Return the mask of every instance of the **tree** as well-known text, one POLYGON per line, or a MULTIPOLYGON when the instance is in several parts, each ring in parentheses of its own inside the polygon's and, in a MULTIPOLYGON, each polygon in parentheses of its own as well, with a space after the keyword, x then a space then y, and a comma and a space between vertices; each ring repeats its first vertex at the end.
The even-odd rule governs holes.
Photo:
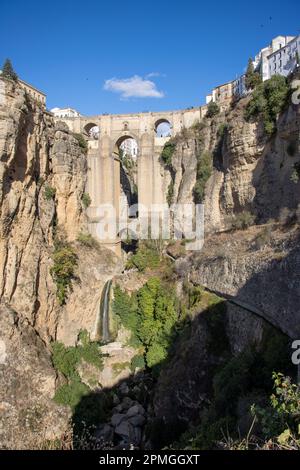
POLYGON ((261 84, 261 78, 259 73, 254 70, 254 67, 253 62, 251 58, 249 58, 248 63, 247 69, 245 77, 245 83, 247 90, 249 90, 254 89, 260 82, 261 84))
POLYGON ((10 59, 6 59, 6 60, 4 63, 2 70, 2 77, 15 81, 19 80, 18 79, 18 77, 15 71, 14 70, 11 62, 10 59))
POLYGON ((218 114, 220 110, 219 107, 216 102, 212 101, 210 101, 208 105, 207 110, 206 117, 211 118, 218 114))

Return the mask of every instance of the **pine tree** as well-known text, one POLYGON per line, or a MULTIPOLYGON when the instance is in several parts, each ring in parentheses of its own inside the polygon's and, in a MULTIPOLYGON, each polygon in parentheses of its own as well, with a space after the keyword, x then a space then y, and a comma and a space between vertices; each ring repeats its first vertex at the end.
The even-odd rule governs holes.
POLYGON ((19 80, 18 79, 18 77, 15 71, 14 70, 11 62, 10 59, 6 59, 6 60, 4 63, 2 70, 2 77, 15 81, 19 80))
POLYGON ((245 83, 247 90, 249 90, 253 89, 261 82, 261 78, 259 73, 254 70, 254 66, 251 58, 249 58, 248 63, 245 79, 245 83))

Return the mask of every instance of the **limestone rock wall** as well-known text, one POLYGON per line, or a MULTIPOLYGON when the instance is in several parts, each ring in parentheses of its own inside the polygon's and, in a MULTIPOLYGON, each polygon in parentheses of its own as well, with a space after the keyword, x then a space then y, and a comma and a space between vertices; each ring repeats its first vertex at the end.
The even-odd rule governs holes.
POLYGON ((86 328, 93 333, 103 283, 121 267, 115 256, 109 252, 91 247, 84 247, 75 241, 80 232, 87 232, 85 211, 81 201, 85 189, 87 164, 77 140, 62 122, 55 124, 52 116, 26 95, 17 84, 0 79, 0 310, 0 447, 21 448, 35 446, 44 439, 58 437, 68 425, 68 417, 52 402, 57 378, 52 366, 49 346, 51 341, 58 338, 68 344, 74 344, 80 329, 86 328), (56 294, 56 286, 51 275, 55 238, 58 233, 62 239, 72 242, 78 258, 78 266, 72 292, 65 307, 59 305, 56 294), (39 424, 27 425, 26 416, 28 410, 29 419, 39 424))
MULTIPOLYGON (((206 233, 221 230, 226 227, 231 216, 248 209, 256 216, 258 221, 266 221, 271 218, 278 218, 282 208, 296 209, 300 199, 300 183, 295 183, 291 180, 294 164, 300 161, 300 108, 291 104, 280 116, 277 125, 277 131, 274 136, 269 137, 265 134, 262 122, 247 122, 244 117, 244 112, 249 98, 243 98, 233 108, 221 113, 212 119, 204 118, 200 127, 187 129, 177 136, 177 145, 172 161, 174 180, 174 202, 183 203, 193 201, 193 189, 196 179, 196 155, 208 150, 213 156, 214 166, 213 172, 206 184, 205 199, 205 225, 206 233), (289 151, 292 146, 293 154, 289 151)), ((164 189, 166 195, 171 177, 170 171, 165 168, 165 182, 164 189)))

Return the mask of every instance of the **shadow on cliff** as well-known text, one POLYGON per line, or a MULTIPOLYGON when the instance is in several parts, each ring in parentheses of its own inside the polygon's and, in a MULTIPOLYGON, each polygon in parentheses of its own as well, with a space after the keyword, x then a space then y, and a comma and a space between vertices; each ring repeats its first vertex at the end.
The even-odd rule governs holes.
POLYGON ((4 178, 3 190, 5 195, 9 193, 13 181, 17 181, 24 182, 26 176, 29 176, 37 181, 40 173, 40 169, 39 146, 37 145, 31 149, 34 154, 34 168, 28 168, 29 161, 28 160, 29 150, 28 143, 35 130, 36 125, 34 121, 34 111, 29 99, 26 100, 27 111, 23 111, 20 116, 20 119, 16 137, 15 146, 14 157, 8 166, 4 178))
MULTIPOLYGON (((196 428, 203 422, 210 433, 209 427, 221 420, 224 426, 228 419, 232 432, 237 432, 237 422, 239 418, 236 409, 241 399, 257 390, 261 395, 272 392, 272 370, 289 370, 285 366, 287 359, 286 352, 288 340, 284 334, 278 337, 267 324, 261 346, 262 351, 258 351, 255 338, 251 337, 252 331, 248 332, 247 343, 243 351, 234 352, 236 338, 228 333, 228 302, 220 299, 216 303, 199 311, 195 310, 192 318, 187 318, 179 324, 173 332, 173 341, 169 349, 167 359, 150 370, 140 371, 121 381, 113 387, 95 391, 81 398, 73 413, 74 437, 74 448, 84 448, 82 437, 90 426, 101 427, 102 436, 106 442, 101 443, 99 448, 127 448, 130 441, 137 448, 160 449, 177 441, 187 429, 196 428), (136 402, 142 405, 146 411, 147 419, 143 427, 143 437, 140 442, 130 435, 126 437, 114 432, 110 424, 111 415, 126 414, 129 408, 136 402)), ((87 448, 93 447, 93 439, 87 443, 87 448)), ((238 324, 241 329, 244 325, 244 318, 238 324)), ((217 430, 221 433, 221 424, 217 430)), ((245 432, 249 429, 246 425, 245 432)))
MULTIPOLYGON (((272 259, 264 263, 264 267, 253 274, 237 292, 235 299, 240 300, 246 304, 252 305, 264 319, 274 326, 278 328, 292 339, 300 339, 300 317, 299 313, 300 295, 300 231, 298 231, 296 238, 291 242, 293 245, 289 247, 287 242, 282 244, 274 253, 272 259), (288 249, 290 250, 286 256, 285 253, 288 249)), ((283 230, 289 230, 289 227, 284 227, 283 230)))
POLYGON ((291 129, 293 122, 289 125, 286 121, 290 113, 296 112, 297 105, 291 104, 289 109, 284 110, 278 122, 278 130, 266 141, 262 155, 258 160, 252 176, 252 184, 255 189, 255 196, 253 200, 253 204, 258 222, 266 222, 271 218, 279 219, 282 208, 287 208, 291 210, 296 210, 300 199, 300 184, 292 181, 291 177, 295 164, 299 164, 299 152, 295 150, 293 154, 289 155, 289 149, 296 145, 298 138, 299 130, 295 135, 295 130, 291 129))

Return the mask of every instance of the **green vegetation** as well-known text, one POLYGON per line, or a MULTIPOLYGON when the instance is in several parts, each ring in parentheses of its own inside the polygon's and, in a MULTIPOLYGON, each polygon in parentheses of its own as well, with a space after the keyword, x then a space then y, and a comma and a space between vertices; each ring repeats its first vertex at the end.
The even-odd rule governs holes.
POLYGON ((220 110, 219 107, 216 102, 212 101, 210 101, 207 107, 207 111, 206 116, 207 118, 211 118, 219 114, 220 110))
POLYGON ((251 90, 255 89, 257 85, 258 85, 262 82, 261 78, 260 73, 255 71, 254 68, 252 58, 249 58, 248 63, 247 70, 245 76, 245 82, 246 88, 247 90, 251 90))
POLYGON ((162 150, 161 155, 161 159, 165 166, 170 167, 172 166, 172 158, 176 148, 176 143, 175 141, 170 139, 168 142, 166 142, 162 150))
POLYGON ((77 241, 82 245, 89 248, 99 249, 100 247, 98 242, 92 235, 88 233, 80 232, 77 237, 77 241))
POLYGON ((153 244, 148 243, 140 243, 137 252, 128 259, 126 267, 128 269, 132 268, 136 268, 142 272, 146 270, 146 268, 153 269, 158 267, 160 263, 160 254, 158 248, 154 247, 153 244))
MULTIPOLYGON (((52 358, 53 364, 56 370, 63 374, 67 382, 57 389, 54 397, 54 401, 59 404, 71 407, 73 412, 74 438, 78 438, 92 426, 99 425, 100 422, 106 418, 108 411, 111 407, 109 394, 102 393, 91 393, 91 389, 87 385, 82 382, 77 369, 81 362, 84 361, 101 370, 103 366, 102 356, 98 344, 90 341, 89 333, 84 330, 79 333, 79 344, 76 346, 66 347, 62 343, 56 342, 52 343, 52 358)), ((89 383, 97 384, 97 377, 90 377, 89 383)))
POLYGON ((183 284, 183 291, 186 297, 186 302, 185 302, 188 309, 191 309, 198 304, 201 300, 203 296, 204 291, 202 287, 200 286, 196 286, 186 281, 183 284))
POLYGON ((83 205, 85 208, 86 209, 90 206, 91 202, 91 198, 89 194, 87 193, 83 193, 82 200, 83 205))
POLYGON ((10 59, 6 59, 2 68, 2 72, 1 77, 17 82, 18 81, 18 77, 15 71, 14 70, 11 62, 10 59))
POLYGON ((217 131, 217 135, 219 139, 223 138, 223 137, 225 133, 228 128, 228 124, 224 122, 220 124, 217 131))
POLYGON ((136 295, 134 292, 131 296, 125 292, 117 285, 114 289, 113 312, 118 315, 122 323, 127 329, 131 331, 132 335, 136 338, 138 320, 137 313, 137 309, 138 307, 136 295))
POLYGON ((145 369, 145 360, 143 355, 139 354, 135 356, 134 356, 131 361, 131 371, 134 373, 136 369, 142 370, 145 369))
POLYGON ((54 199, 56 193, 56 189, 46 184, 44 192, 44 196, 46 200, 50 200, 54 199))
POLYGON ((52 343, 52 360, 54 368, 65 376, 69 383, 60 386, 56 392, 54 399, 57 403, 67 405, 73 408, 78 404, 83 395, 87 394, 89 389, 86 385, 82 383, 77 371, 77 367, 82 360, 96 367, 101 370, 103 366, 103 363, 98 344, 90 341, 88 332, 85 330, 80 333, 79 338, 82 343, 76 346, 67 347, 59 342, 52 343))
POLYGON ((276 123, 279 113, 282 112, 287 102, 289 95, 289 87, 285 77, 278 75, 274 75, 272 78, 258 85, 254 91, 245 111, 245 118, 248 120, 260 117, 263 121, 265 132, 270 136, 276 129, 276 123))
POLYGON ((130 173, 132 173, 132 170, 135 170, 137 166, 136 162, 135 162, 131 156, 126 154, 122 149, 119 149, 119 154, 120 160, 124 168, 130 173))
MULTIPOLYGON (((117 285, 114 292, 114 297, 113 310, 119 317, 124 326, 130 330, 134 338, 137 338, 144 351, 144 360, 149 368, 158 367, 167 358, 168 350, 174 336, 174 327, 178 317, 176 307, 175 294, 169 289, 164 288, 161 281, 158 277, 151 277, 146 284, 130 297, 127 293, 123 292, 117 285)), ((136 359, 132 366, 141 367, 136 365, 137 361, 143 366, 141 359, 136 359)))
POLYGON ((174 182, 172 178, 168 187, 167 196, 167 202, 170 207, 173 202, 174 202, 174 182))
POLYGON ((78 263, 77 256, 70 244, 66 243, 58 243, 53 254, 53 258, 54 264, 51 269, 51 273, 55 283, 57 287, 57 295, 60 305, 64 305, 65 304, 68 292, 71 288, 71 284, 73 279, 75 279, 75 271, 78 263))
POLYGON ((204 150, 197 158, 198 159, 197 166, 197 171, 196 182, 193 190, 194 202, 197 204, 202 203, 204 198, 205 192, 205 185, 212 173, 213 165, 213 161, 212 157, 210 153, 204 150))
POLYGON ((88 151, 88 145, 86 140, 82 134, 78 133, 73 133, 73 135, 76 139, 78 142, 80 148, 82 152, 82 153, 86 155, 88 151))
MULTIPOLYGON (((265 403, 267 397, 272 391, 272 374, 276 367, 288 374, 291 370, 289 351, 289 342, 287 337, 271 327, 266 326, 260 346, 253 344, 237 355, 228 359, 230 352, 229 344, 223 341, 223 348, 218 352, 222 354, 227 353, 227 358, 216 371, 213 381, 213 397, 209 406, 201 412, 199 421, 200 425, 182 435, 178 444, 179 448, 187 445, 195 449, 209 449, 216 448, 226 435, 239 436, 238 422, 239 416, 239 400, 243 400, 246 405, 248 418, 251 419, 251 410, 255 410, 256 415, 264 419, 267 427, 277 422, 273 414, 269 415, 269 410, 264 406, 261 412, 261 404, 265 403), (267 420, 267 416, 272 416, 271 420, 267 420), (253 402, 258 404, 253 406, 253 402)), ((272 397, 272 404, 285 413, 297 410, 297 396, 298 392, 294 385, 292 391, 282 383, 283 375, 273 375, 273 377, 279 379, 278 384, 281 390, 277 390, 277 397, 272 397), (278 398, 278 391, 281 396, 289 389, 284 400, 278 398)), ((214 326, 214 342, 221 337, 225 338, 224 331, 221 320, 221 314, 219 310, 214 326)), ((284 426, 274 429, 268 434, 262 425, 257 431, 259 438, 265 439, 283 431, 284 426)), ((286 421, 287 415, 283 414, 284 418, 280 424, 289 423, 290 428, 294 430, 293 422, 286 421)), ((210 315, 205 318, 210 322, 214 315, 210 315)), ((298 411, 300 405, 298 396, 298 411)), ((219 303, 219 308, 223 304, 219 303)))
POLYGON ((296 184, 299 182, 300 176, 300 162, 296 162, 293 166, 293 168, 290 179, 292 179, 290 180, 296 184))
POLYGON ((269 439, 275 436, 282 440, 287 440, 294 435, 298 435, 299 443, 300 445, 300 387, 292 383, 290 377, 286 377, 281 373, 277 373, 273 372, 272 376, 274 383, 274 392, 270 397, 270 401, 269 406, 263 408, 257 404, 252 407, 252 413, 256 415, 261 423, 262 427, 262 431, 265 439, 269 439))
POLYGON ((79 404, 83 396, 89 394, 89 389, 86 385, 82 383, 78 377, 75 377, 70 383, 62 385, 56 392, 54 397, 54 401, 59 404, 70 406, 73 410, 79 404))
POLYGON ((255 221, 255 217, 248 211, 244 211, 240 213, 233 216, 231 220, 231 228, 235 230, 244 230, 248 228, 249 226, 253 225, 255 221))

